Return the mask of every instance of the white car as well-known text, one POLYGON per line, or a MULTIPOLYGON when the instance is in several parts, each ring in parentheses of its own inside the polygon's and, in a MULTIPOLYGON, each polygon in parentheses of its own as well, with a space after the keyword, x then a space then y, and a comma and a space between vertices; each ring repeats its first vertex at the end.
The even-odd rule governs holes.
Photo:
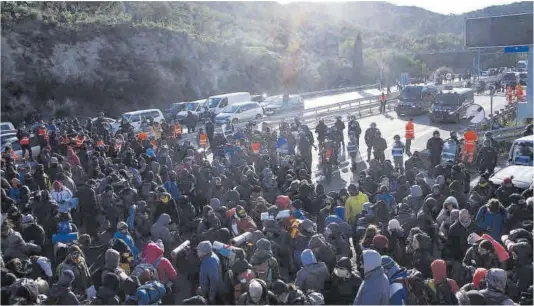
POLYGON ((144 120, 151 118, 154 122, 162 123, 165 119, 162 113, 159 109, 147 109, 149 110, 144 110, 129 112, 122 114, 120 118, 115 122, 113 123, 112 128, 112 132, 113 136, 119 129, 121 124, 122 119, 126 120, 130 123, 133 128, 134 132, 138 132, 140 130, 141 124, 144 120))
POLYGON ((263 109, 259 103, 255 102, 246 102, 242 103, 238 103, 228 106, 221 111, 221 113, 216 116, 215 121, 216 124, 219 125, 225 124, 228 120, 234 124, 240 122, 244 122, 255 119, 261 119, 263 116, 263 109))
POLYGON ((204 111, 203 107, 205 104, 206 99, 201 99, 203 100, 198 100, 190 102, 186 102, 183 108, 180 112, 176 113, 175 117, 179 122, 183 123, 183 122, 187 116, 189 111, 195 116, 197 121, 201 118, 200 114, 204 111))
MULTIPOLYGON (((21 147, 19 141, 17 137, 13 137, 6 139, 2 144, 2 152, 8 144, 11 144, 11 147, 19 157, 20 159, 22 156, 22 152, 21 147)), ((30 137, 30 144, 33 157, 34 159, 38 156, 40 152, 40 148, 37 137, 33 134, 31 134, 30 137)), ((27 152, 25 157, 29 157, 27 152)))
POLYGON ((16 130, 14 126, 11 122, 1 122, 0 125, 1 133, 3 134, 9 132, 16 132, 16 130))
POLYGON ((283 95, 278 95, 276 96, 267 97, 261 104, 265 111, 265 115, 272 115, 276 113, 283 113, 298 112, 303 111, 305 107, 303 98, 298 95, 289 95, 286 103, 284 103, 283 95))

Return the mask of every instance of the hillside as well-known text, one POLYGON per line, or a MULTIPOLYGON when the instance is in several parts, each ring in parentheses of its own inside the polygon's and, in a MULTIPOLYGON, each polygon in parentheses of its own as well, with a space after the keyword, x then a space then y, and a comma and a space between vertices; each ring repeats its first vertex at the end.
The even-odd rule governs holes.
MULTIPOLYGON (((384 2, 315 3, 311 4, 298 3, 283 5, 273 2, 2 2, 2 120, 19 120, 33 114, 66 114, 89 115, 99 110, 115 116, 122 111, 153 106, 163 108, 175 101, 203 98, 216 93, 245 90, 257 93, 297 92, 376 82, 380 75, 381 66, 383 81, 394 81, 403 70, 413 75, 426 74, 442 65, 467 67, 458 58, 415 58, 411 53, 461 49, 463 42, 462 28, 465 17, 495 15, 532 11, 532 1, 492 7, 462 15, 441 15, 415 7, 400 7, 384 2), (354 45, 359 32, 363 42, 354 45)), ((515 57, 493 57, 492 61, 514 61, 515 57)))

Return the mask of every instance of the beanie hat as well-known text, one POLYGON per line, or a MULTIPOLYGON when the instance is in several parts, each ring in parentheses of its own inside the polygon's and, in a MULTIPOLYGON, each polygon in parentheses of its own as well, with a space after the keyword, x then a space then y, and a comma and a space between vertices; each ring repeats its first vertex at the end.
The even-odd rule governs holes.
POLYGON ((204 255, 210 254, 212 251, 212 246, 211 242, 206 240, 207 241, 204 241, 200 242, 197 248, 198 251, 204 255))
POLYGON ((382 249, 386 247, 389 243, 389 242, 388 238, 383 235, 379 234, 373 237, 372 244, 377 248, 382 249))
POLYGON ((220 206, 220 200, 217 198, 212 198, 210 201, 209 207, 210 206, 215 210, 217 210, 220 206))

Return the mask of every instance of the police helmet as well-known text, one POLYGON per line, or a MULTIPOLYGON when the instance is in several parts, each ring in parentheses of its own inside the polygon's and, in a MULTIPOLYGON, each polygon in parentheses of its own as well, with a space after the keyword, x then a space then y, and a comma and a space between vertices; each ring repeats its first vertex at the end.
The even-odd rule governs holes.
POLYGON ((491 138, 493 136, 492 132, 488 131, 485 133, 485 137, 487 138, 491 138))

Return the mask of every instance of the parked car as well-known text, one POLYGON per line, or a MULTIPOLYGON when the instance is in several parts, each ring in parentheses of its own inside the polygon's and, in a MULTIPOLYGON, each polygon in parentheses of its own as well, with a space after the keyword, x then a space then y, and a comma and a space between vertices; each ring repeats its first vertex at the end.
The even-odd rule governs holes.
POLYGON ((170 108, 163 110, 163 114, 166 120, 173 120, 177 114, 184 110, 185 107, 188 102, 178 102, 176 103, 172 103, 170 108))
POLYGON ((290 95, 285 97, 287 98, 284 103, 284 95, 278 95, 276 96, 267 97, 261 104, 264 110, 266 115, 272 115, 276 113, 283 113, 299 111, 303 111, 305 107, 304 100, 301 96, 297 95, 290 95))
POLYGON ((206 106, 211 113, 216 115, 220 113, 225 107, 231 106, 237 103, 252 102, 250 93, 246 92, 238 92, 236 93, 230 93, 219 95, 209 97, 206 101, 206 106))
POLYGON ((263 109, 259 103, 255 102, 246 102, 242 103, 236 103, 232 105, 228 106, 221 111, 221 113, 216 116, 215 121, 216 124, 219 125, 225 124, 228 120, 234 124, 241 122, 245 122, 249 120, 257 119, 261 119, 263 116, 263 109))
POLYGON ((400 94, 395 109, 397 116, 406 115, 419 115, 424 114, 428 112, 437 93, 438 93, 438 89, 435 85, 431 84, 419 84, 417 85, 409 85, 404 88, 400 94))
MULTIPOLYGON (((1 147, 2 145, 2 152, 8 144, 11 144, 11 147, 19 157, 22 157, 22 152, 21 147, 18 138, 14 136, 9 138, 8 138, 3 141, 1 147)), ((40 148, 39 143, 37 138, 34 134, 30 134, 30 143, 32 154, 34 158, 38 156, 40 152, 40 148)), ((28 156, 28 154, 25 155, 28 156)))
POLYGON ((16 132, 16 130, 14 126, 11 122, 1 122, 0 125, 1 133, 14 132, 12 131, 16 132))
POLYGON ((177 113, 175 117, 179 122, 183 124, 184 119, 187 117, 189 111, 195 116, 197 121, 204 118, 201 116, 204 112, 205 99, 201 99, 203 100, 198 100, 190 102, 186 102, 180 112, 177 113))
POLYGON ((118 130, 121 124, 122 119, 126 120, 133 126, 134 132, 138 132, 141 126, 141 123, 145 120, 151 119, 155 122, 160 122, 160 123, 164 121, 164 117, 162 113, 159 109, 150 109, 146 110, 142 110, 130 112, 125 113, 121 115, 119 119, 115 121, 112 125, 112 134, 114 135, 118 130))

